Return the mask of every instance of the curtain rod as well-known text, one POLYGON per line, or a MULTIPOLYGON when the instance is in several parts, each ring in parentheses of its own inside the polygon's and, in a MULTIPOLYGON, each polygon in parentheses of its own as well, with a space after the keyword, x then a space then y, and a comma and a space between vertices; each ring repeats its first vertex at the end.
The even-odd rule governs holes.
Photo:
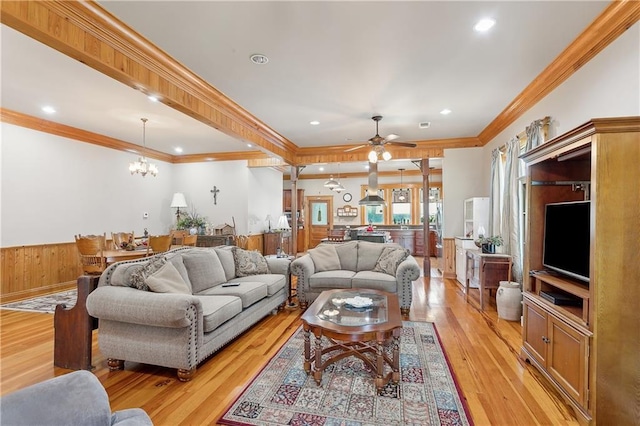
MULTIPOLYGON (((526 145, 527 137, 526 132, 526 128, 515 136, 520 142, 520 147, 522 148, 526 145)), ((542 119, 543 132, 545 140, 547 139, 548 131, 548 127, 551 120, 550 116, 547 116, 542 119)), ((501 146, 497 149, 502 153, 506 153, 506 143, 501 146)))

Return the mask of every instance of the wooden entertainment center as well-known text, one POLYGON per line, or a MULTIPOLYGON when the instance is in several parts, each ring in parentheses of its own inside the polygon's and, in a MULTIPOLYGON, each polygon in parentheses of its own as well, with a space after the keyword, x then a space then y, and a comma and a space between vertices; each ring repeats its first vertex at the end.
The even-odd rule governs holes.
POLYGON ((580 424, 638 424, 640 369, 640 311, 637 304, 640 299, 640 232, 640 117, 595 119, 522 155, 527 167, 526 239, 524 262, 524 305, 522 358, 530 362, 547 377, 573 409, 580 424), (545 207, 548 203, 590 200, 589 283, 561 273, 547 270, 543 264, 545 207), (548 294, 568 295, 569 304, 551 301, 548 294))

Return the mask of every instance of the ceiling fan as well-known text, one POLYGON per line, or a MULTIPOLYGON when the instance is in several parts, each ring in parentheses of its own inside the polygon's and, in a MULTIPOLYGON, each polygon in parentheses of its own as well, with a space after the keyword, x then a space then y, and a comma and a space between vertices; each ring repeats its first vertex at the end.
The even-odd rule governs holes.
POLYGON ((397 142, 392 142, 400 136, 391 134, 386 137, 379 136, 378 123, 384 117, 377 115, 371 118, 376 122, 376 132, 375 136, 369 139, 369 143, 361 145, 345 150, 345 152, 351 152, 371 145, 371 150, 368 156, 370 163, 376 163, 380 154, 385 161, 392 159, 391 158, 391 154, 385 150, 384 145, 393 145, 413 148, 417 146, 415 143, 397 142))

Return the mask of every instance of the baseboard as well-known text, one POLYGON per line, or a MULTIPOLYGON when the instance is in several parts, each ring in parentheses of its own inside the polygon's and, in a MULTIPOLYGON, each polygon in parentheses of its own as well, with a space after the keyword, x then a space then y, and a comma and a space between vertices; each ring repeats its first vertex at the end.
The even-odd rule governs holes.
POLYGON ((0 303, 3 304, 13 302, 43 295, 72 289, 76 288, 76 281, 69 281, 67 282, 59 283, 52 285, 26 290, 4 294, 0 295, 0 303))

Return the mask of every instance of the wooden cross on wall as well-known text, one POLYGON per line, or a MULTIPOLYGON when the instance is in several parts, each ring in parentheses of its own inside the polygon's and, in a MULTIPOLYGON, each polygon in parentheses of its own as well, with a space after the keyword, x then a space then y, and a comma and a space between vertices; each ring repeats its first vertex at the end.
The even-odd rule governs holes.
POLYGON ((215 185, 211 191, 209 191, 213 194, 214 200, 214 205, 217 205, 217 195, 220 191, 215 185))

